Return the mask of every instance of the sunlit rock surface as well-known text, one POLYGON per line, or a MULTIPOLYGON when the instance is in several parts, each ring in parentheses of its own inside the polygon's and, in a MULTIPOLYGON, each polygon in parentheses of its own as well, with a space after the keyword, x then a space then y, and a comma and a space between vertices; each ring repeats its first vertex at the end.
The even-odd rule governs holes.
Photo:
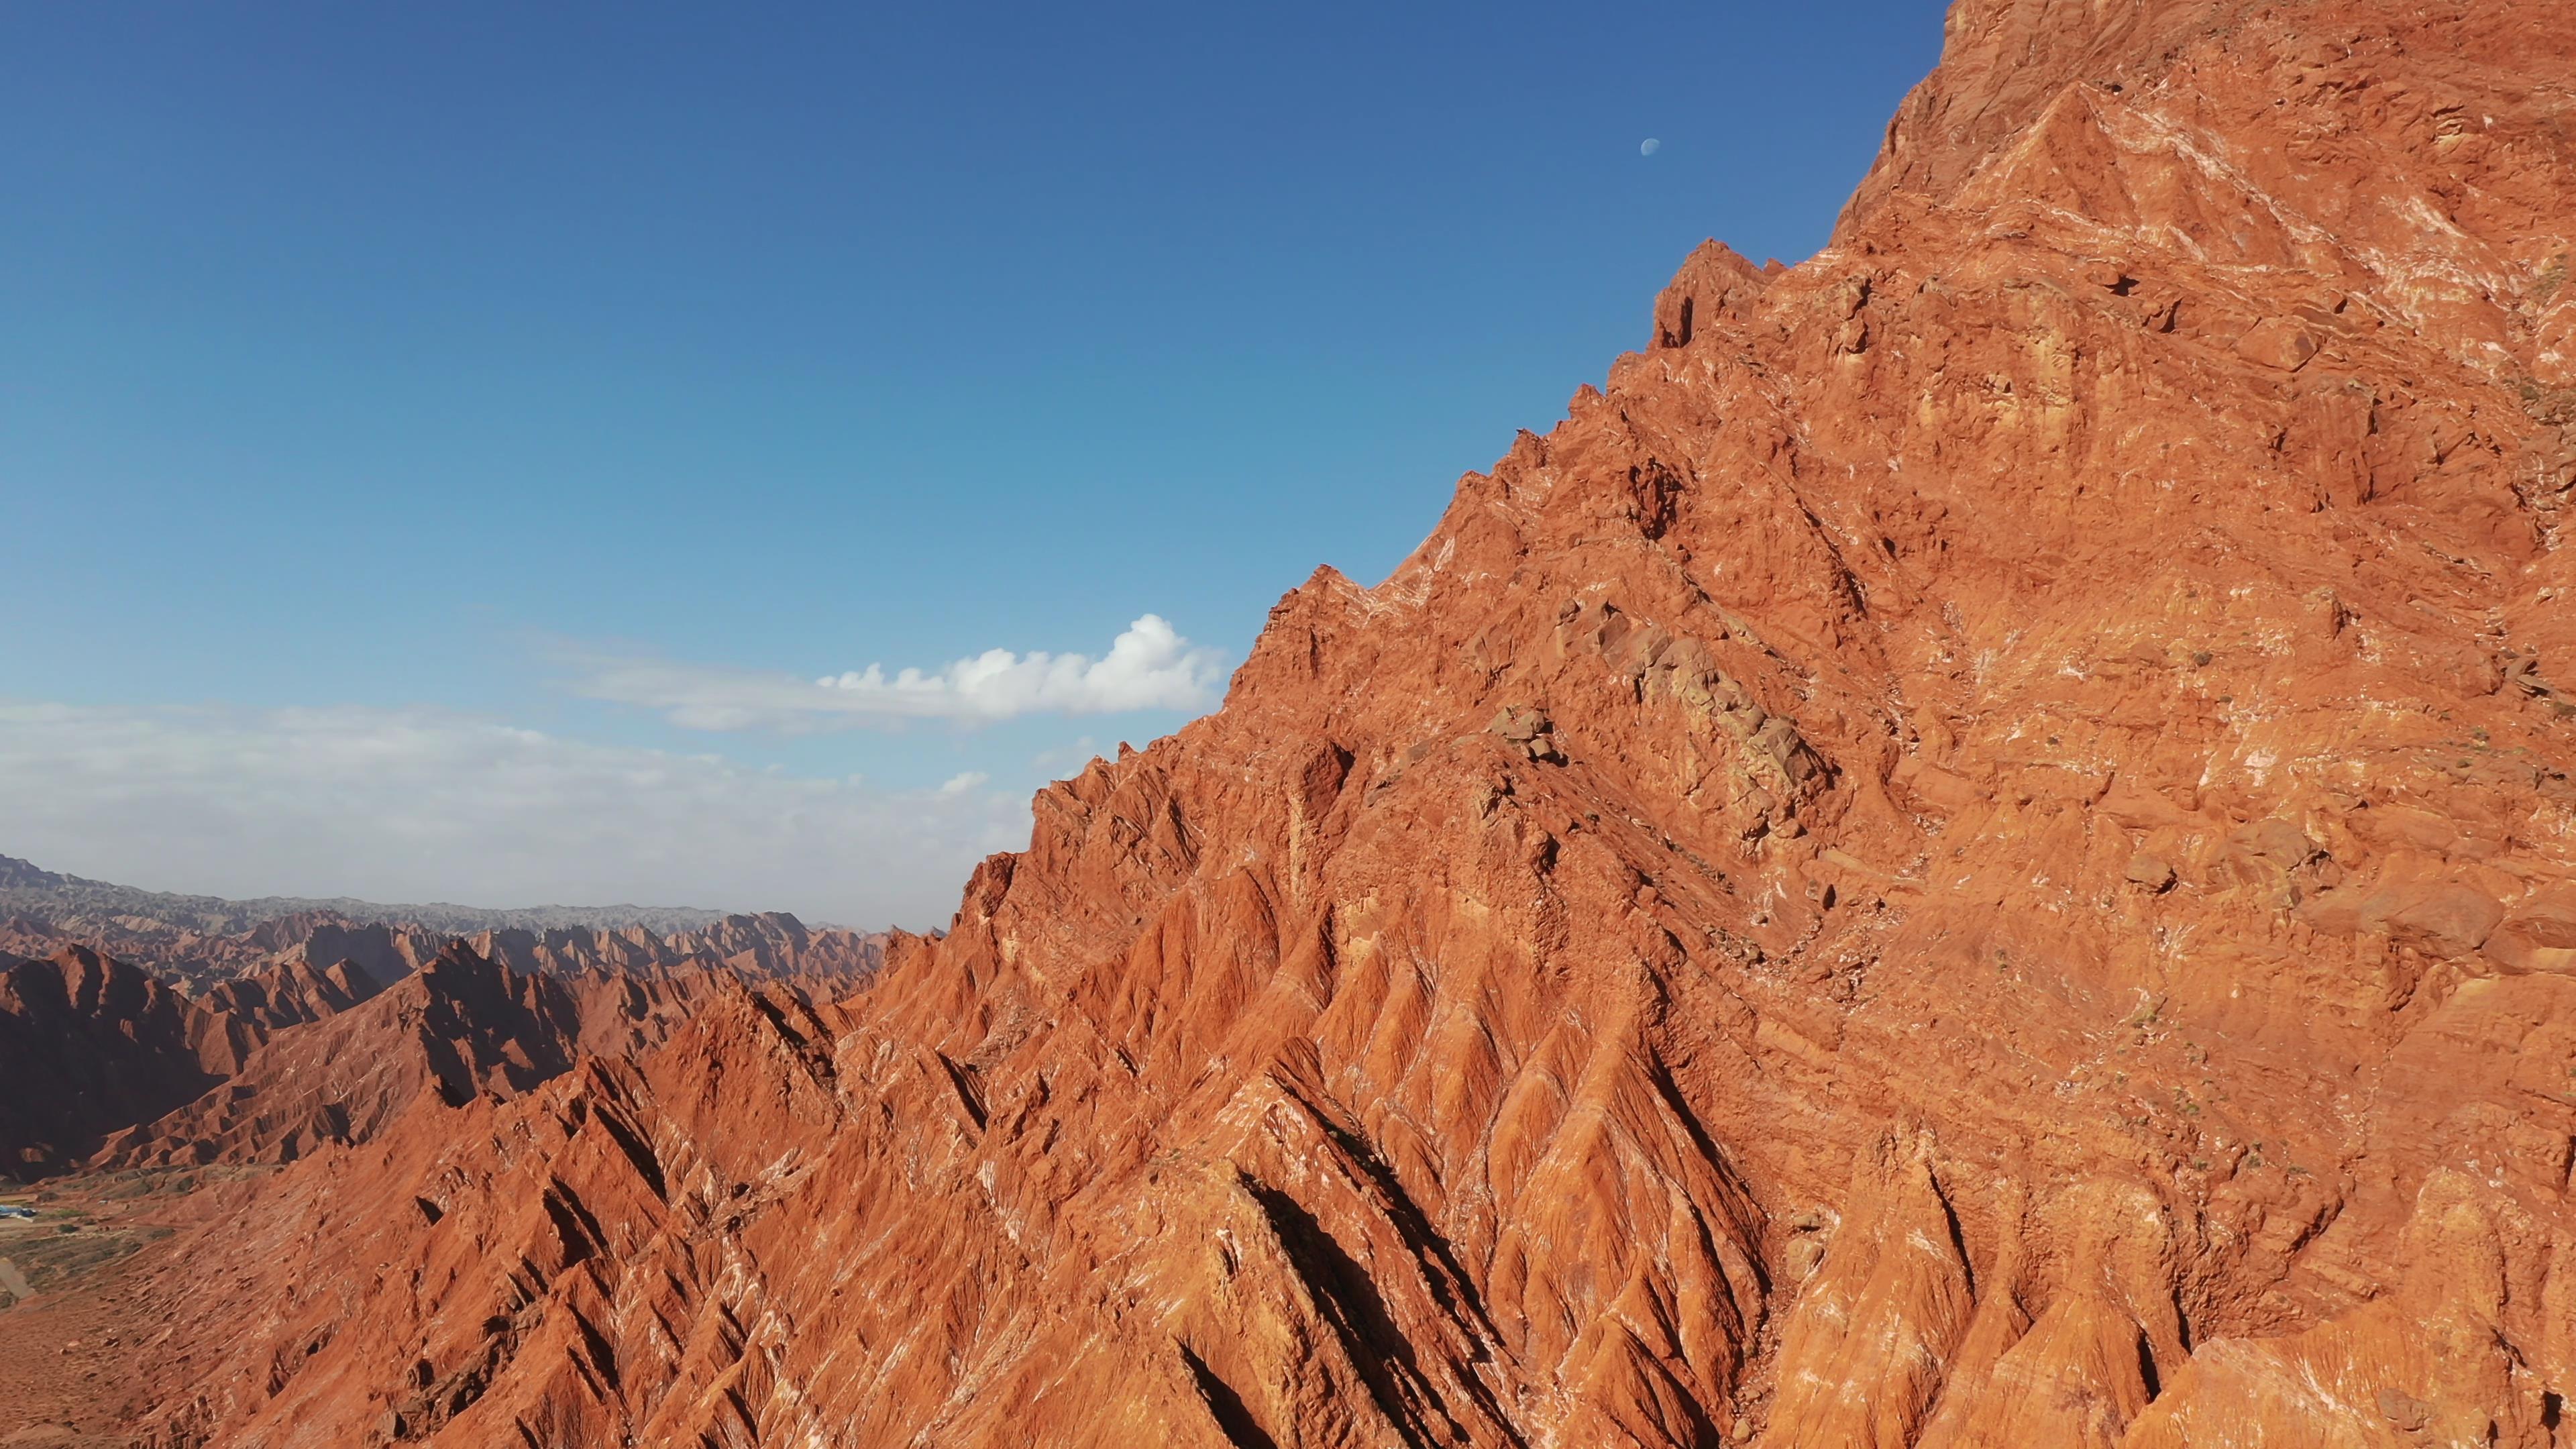
POLYGON ((2567 1443, 2576 1375, 2576 840, 2576 568, 2558 543, 2576 459, 2576 11, 2561 0, 2274 5, 1968 0, 1824 253, 1769 273, 1712 244, 1685 261, 1636 353, 1459 493, 1421 550, 1375 589, 1324 571, 1282 599, 1220 713, 1040 794, 1031 849, 985 863, 943 940, 903 942, 855 996, 719 979, 657 1045, 598 1044, 524 1089, 417 1094, 379 1129, 192 1198, 182 1231, 128 1268, 141 1430, 156 1444, 1219 1445, 2340 1446, 2567 1443))

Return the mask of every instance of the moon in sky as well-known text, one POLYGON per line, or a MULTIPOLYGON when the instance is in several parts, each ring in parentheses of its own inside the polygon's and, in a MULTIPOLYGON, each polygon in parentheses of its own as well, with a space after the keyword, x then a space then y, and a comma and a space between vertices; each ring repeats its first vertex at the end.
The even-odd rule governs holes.
POLYGON ((1656 138, 1649 138, 1640 143, 1639 152, 1640 156, 1651 156, 1660 148, 1661 142, 1656 138))

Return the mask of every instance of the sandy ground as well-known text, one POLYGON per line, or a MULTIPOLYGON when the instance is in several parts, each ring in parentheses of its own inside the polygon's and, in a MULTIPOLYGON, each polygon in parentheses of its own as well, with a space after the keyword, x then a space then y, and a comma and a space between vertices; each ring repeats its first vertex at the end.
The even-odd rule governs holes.
POLYGON ((140 1286, 131 1270, 186 1212, 194 1174, 160 1174, 58 1179, 30 1189, 0 1189, 0 1203, 32 1207, 40 1214, 34 1221, 0 1217, 0 1345, 0 1449, 39 1445, 94 1449, 128 1445, 141 1344, 154 1327, 133 1291, 140 1286))

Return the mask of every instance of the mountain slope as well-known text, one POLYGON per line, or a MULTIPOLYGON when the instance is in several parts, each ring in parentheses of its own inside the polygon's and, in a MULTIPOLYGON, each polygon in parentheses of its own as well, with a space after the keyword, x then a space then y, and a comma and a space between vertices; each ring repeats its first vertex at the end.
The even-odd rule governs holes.
POLYGON ((0 964, 0 1073, 5 1073, 7 1090, 0 1090, 0 1179, 55 1171, 90 1154, 105 1136, 132 1122, 157 1116, 208 1089, 237 1066, 253 1042, 226 1014, 208 1011, 146 973, 80 947, 67 947, 49 959, 0 964))
POLYGON ((2576 27, 2565 4, 1967 2, 1825 253, 1776 276, 1704 247, 1656 304, 1652 343, 1459 494, 1425 546, 1375 589, 1324 571, 1281 601, 1218 715, 1040 794, 1031 849, 982 866, 943 940, 902 944, 869 988, 832 1009, 742 990, 656 1050, 585 1064, 515 1102, 417 1103, 371 1143, 227 1189, 224 1222, 153 1259, 147 1299, 174 1327, 152 1382, 159 1442, 1383 1445, 2553 1445, 2576 1384, 2576 912, 2561 504, 2576 478, 2568 218, 2576 215, 2576 27), (206 1288, 251 1283, 270 1315, 249 1335, 206 1288))
POLYGON ((430 954, 421 934, 298 916, 286 932, 232 945, 295 942, 222 978, 199 994, 85 946, 65 945, 48 961, 7 964, 0 989, 0 1180, 45 1178, 87 1164, 104 1169, 289 1160, 323 1143, 363 1140, 432 1088, 456 1101, 489 1090, 511 1095, 568 1070, 581 1056, 635 1050, 653 1041, 720 976, 786 982, 827 994, 847 990, 878 968, 887 936, 805 928, 791 916, 728 917, 705 930, 660 937, 646 931, 487 932, 430 954))
POLYGON ((514 972, 458 942, 393 986, 340 995, 321 1010, 278 1024, 229 1074, 220 1086, 169 1112, 147 1115, 103 1146, 100 1166, 115 1168, 295 1160, 325 1144, 365 1142, 423 1098, 451 1105, 517 1096, 571 1070, 585 1056, 630 1053, 663 1037, 685 1002, 716 988, 708 975, 647 980, 604 973, 571 976, 514 972))

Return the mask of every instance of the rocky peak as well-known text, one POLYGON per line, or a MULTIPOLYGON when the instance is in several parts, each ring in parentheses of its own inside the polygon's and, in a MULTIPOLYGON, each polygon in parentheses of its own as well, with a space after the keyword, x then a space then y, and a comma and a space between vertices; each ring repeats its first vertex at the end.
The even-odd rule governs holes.
POLYGON ((1967 3, 1830 249, 1786 270, 1702 247, 1655 306, 1649 345, 1459 489, 1425 544, 1374 588, 1324 570, 1281 599, 1218 713, 1039 793, 1030 847, 978 868, 946 937, 898 940, 865 988, 838 1002, 720 975, 692 1013, 583 1013, 582 993, 648 991, 632 975, 522 973, 469 952, 263 1050, 432 1064, 368 1115, 160 1257, 146 1308, 195 1359, 153 1371, 152 1430, 173 1441, 1412 1445, 1869 1446, 2556 1443, 2575 1380, 2575 753, 2559 510, 2576 473, 2559 402, 2576 31, 2557 5, 1967 3), (280 1305, 248 1335, 228 1299, 280 1305))
POLYGON ((66 878, 40 868, 25 860, 0 854, 0 889, 47 888, 65 884, 66 878))

